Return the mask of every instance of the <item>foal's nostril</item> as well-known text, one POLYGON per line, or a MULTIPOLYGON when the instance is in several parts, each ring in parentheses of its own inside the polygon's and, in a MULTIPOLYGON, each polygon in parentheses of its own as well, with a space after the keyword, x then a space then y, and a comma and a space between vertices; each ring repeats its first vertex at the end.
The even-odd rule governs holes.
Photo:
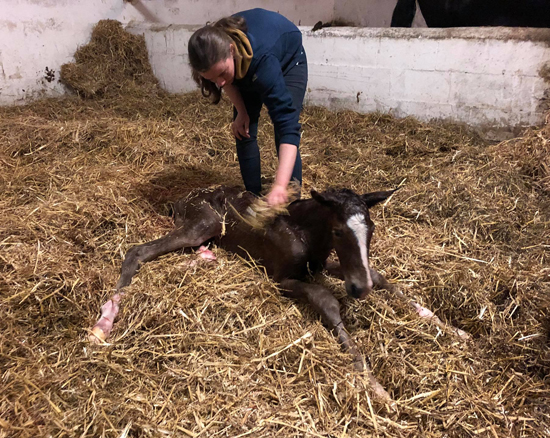
POLYGON ((362 299, 366 297, 372 289, 368 287, 358 287, 356 284, 352 283, 349 288, 348 292, 351 297, 358 299, 362 299))

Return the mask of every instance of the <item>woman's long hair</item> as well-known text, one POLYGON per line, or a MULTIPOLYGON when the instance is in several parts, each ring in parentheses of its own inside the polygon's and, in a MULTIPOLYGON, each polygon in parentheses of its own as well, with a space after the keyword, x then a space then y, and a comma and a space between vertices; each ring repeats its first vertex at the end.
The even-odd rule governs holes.
POLYGON ((214 64, 231 56, 230 45, 233 41, 225 30, 229 28, 240 30, 246 34, 247 28, 246 20, 242 17, 236 16, 231 16, 220 19, 214 25, 209 24, 197 30, 191 37, 188 44, 188 51, 189 59, 192 70, 192 76, 194 80, 200 88, 203 96, 211 98, 212 102, 215 104, 219 103, 221 96, 221 89, 214 83, 203 78, 200 74, 209 70, 214 64))

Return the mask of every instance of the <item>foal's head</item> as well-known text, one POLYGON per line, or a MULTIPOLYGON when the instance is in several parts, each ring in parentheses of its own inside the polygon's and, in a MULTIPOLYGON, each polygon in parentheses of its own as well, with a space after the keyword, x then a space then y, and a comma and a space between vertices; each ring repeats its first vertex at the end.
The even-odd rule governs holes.
POLYGON ((364 298, 371 290, 373 286, 369 263, 369 250, 371 238, 375 227, 369 216, 369 208, 388 198, 395 191, 387 191, 375 192, 359 195, 348 189, 330 190, 320 193, 312 191, 312 196, 315 200, 331 209, 332 213, 332 236, 333 244, 339 259, 341 270, 344 276, 347 294, 355 298, 364 298))

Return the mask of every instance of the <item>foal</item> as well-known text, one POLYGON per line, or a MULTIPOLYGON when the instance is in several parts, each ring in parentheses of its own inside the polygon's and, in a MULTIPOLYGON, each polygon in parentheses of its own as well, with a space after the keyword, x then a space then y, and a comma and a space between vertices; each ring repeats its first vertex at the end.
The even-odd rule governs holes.
MULTIPOLYGON (((196 190, 175 204, 175 229, 163 238, 131 248, 126 255, 119 280, 116 286, 117 293, 102 307, 102 317, 92 329, 91 342, 102 342, 108 337, 117 313, 122 289, 129 285, 140 264, 150 261, 162 255, 187 247, 198 247, 208 241, 213 241, 220 247, 245 257, 251 257, 265 267, 266 271, 280 286, 281 291, 287 296, 306 302, 320 314, 325 324, 334 332, 345 349, 353 356, 355 369, 367 372, 372 386, 378 396, 387 399, 388 395, 374 378, 347 332, 341 319, 339 302, 326 287, 305 281, 309 275, 328 267, 326 261, 334 248, 341 264, 330 267, 330 271, 344 279, 347 293, 354 298, 363 299, 375 286, 395 292, 404 299, 404 295, 369 265, 369 248, 374 226, 369 215, 369 208, 387 199, 394 191, 383 191, 359 195, 348 189, 330 189, 321 193, 311 191, 312 199, 295 201, 288 208, 289 215, 280 215, 263 230, 255 230, 242 221, 242 217, 255 199, 253 194, 234 188, 222 186, 216 188, 196 190)), ((429 318, 441 327, 446 327, 432 312, 411 301, 410 305, 423 317, 429 318)), ((463 332, 454 329, 461 337, 463 332)))

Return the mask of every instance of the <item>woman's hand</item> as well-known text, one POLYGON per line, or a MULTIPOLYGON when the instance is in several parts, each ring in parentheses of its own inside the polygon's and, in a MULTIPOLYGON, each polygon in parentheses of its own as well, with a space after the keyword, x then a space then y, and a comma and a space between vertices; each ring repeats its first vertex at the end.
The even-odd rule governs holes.
POLYGON ((278 166, 275 178, 275 182, 270 192, 267 196, 267 201, 270 206, 276 206, 281 204, 288 203, 288 187, 296 160, 297 152, 297 146, 291 144, 281 143, 279 150, 279 166, 278 166))
POLYGON ((266 197, 267 201, 270 206, 279 206, 277 205, 288 203, 288 194, 287 187, 282 185, 274 185, 271 190, 266 197))
POLYGON ((246 111, 238 111, 236 119, 232 122, 231 129, 233 134, 237 139, 241 140, 244 138, 250 138, 249 131, 249 127, 250 119, 246 111))

